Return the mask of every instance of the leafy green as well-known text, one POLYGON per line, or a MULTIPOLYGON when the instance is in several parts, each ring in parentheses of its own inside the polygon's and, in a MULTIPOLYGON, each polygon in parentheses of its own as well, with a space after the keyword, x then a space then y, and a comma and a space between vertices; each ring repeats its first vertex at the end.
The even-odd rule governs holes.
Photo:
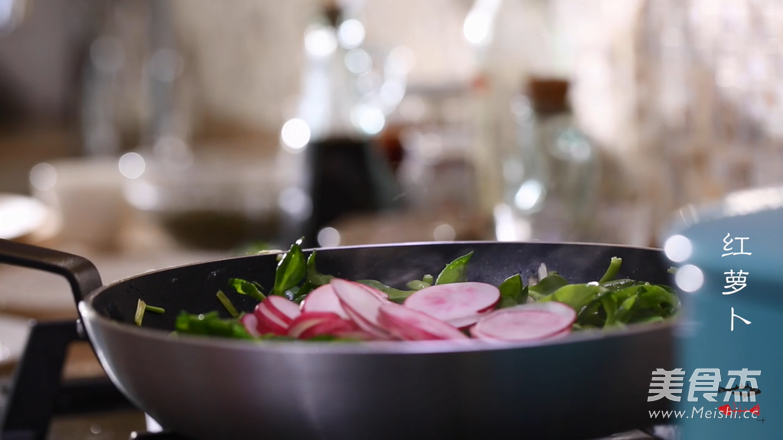
POLYGON ((431 286, 431 284, 425 282, 420 280, 413 280, 407 283, 407 287, 412 290, 421 290, 423 289, 431 286))
POLYGON ((278 263, 273 290, 273 295, 285 296, 285 292, 299 284, 306 274, 306 263, 304 255, 301 248, 303 238, 299 238, 291 247, 278 263))
POLYGON ((177 334, 185 334, 211 336, 238 339, 254 339, 246 330, 243 324, 236 319, 221 319, 217 312, 211 312, 204 314, 193 315, 183 311, 177 317, 175 326, 177 334))
POLYGON ((306 269, 306 276, 307 282, 316 287, 323 286, 321 285, 329 284, 334 277, 330 275, 325 275, 318 272, 316 268, 316 252, 314 249, 307 260, 306 269))
POLYGON ((639 283, 635 280, 627 279, 618 279, 620 280, 615 280, 604 283, 601 283, 602 288, 608 291, 615 291, 636 285, 639 283))
POLYGON ((389 300, 396 302, 401 302, 408 298, 411 295, 417 291, 413 290, 405 291, 388 286, 376 280, 358 280, 357 282, 377 289, 385 293, 389 296, 389 300))
POLYGON ((594 299, 600 291, 600 287, 593 284, 571 284, 562 287, 553 293, 542 298, 539 302, 554 301, 563 303, 570 306, 578 313, 594 299))
POLYGON ((618 307, 615 298, 611 295, 602 295, 599 300, 604 310, 606 316, 605 325, 607 327, 615 325, 616 321, 616 316, 618 312, 618 307))
POLYGON ((423 277, 422 281, 427 284, 432 285, 434 284, 434 278, 431 274, 427 274, 423 277))
POLYGON ((504 280, 499 287, 501 297, 499 303, 498 308, 505 308, 514 306, 519 304, 523 304, 527 302, 528 292, 528 286, 524 286, 520 274, 516 274, 504 280))
POLYGON ((242 279, 236 278, 229 278, 229 284, 234 288, 237 293, 250 296, 259 301, 263 301, 266 297, 262 292, 261 285, 255 282, 249 282, 242 279))
POLYGON ((231 316, 235 318, 239 316, 239 313, 233 305, 227 296, 219 289, 216 296, 221 303, 231 316))
POLYGON ((529 291, 536 294, 540 297, 544 297, 553 293, 564 286, 568 285, 568 281, 558 274, 550 274, 550 275, 542 279, 538 283, 529 286, 529 291))
POLYGON ((301 287, 293 287, 288 289, 284 292, 284 296, 293 301, 299 303, 311 292, 316 288, 329 283, 334 277, 330 275, 325 275, 318 272, 316 268, 316 252, 314 249, 307 260, 306 265, 305 281, 301 287))
POLYGON ((465 282, 467 265, 473 255, 473 250, 467 254, 456 259, 447 265, 438 276, 435 284, 437 285, 461 282, 465 282))

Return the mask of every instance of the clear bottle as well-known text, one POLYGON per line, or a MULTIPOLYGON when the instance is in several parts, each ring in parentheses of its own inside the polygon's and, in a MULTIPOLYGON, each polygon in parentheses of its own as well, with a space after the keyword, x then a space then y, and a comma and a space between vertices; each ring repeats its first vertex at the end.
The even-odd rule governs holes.
POLYGON ((568 105, 568 81, 556 78, 534 78, 527 81, 526 92, 515 98, 512 111, 517 121, 518 133, 517 149, 503 157, 503 175, 505 182, 504 203, 516 217, 528 218, 537 227, 529 233, 535 237, 512 237, 518 239, 541 238, 580 241, 588 240, 596 208, 600 172, 597 152, 593 143, 578 127, 568 105))
POLYGON ((505 161, 511 156, 517 155, 519 132, 518 117, 508 110, 519 91, 519 82, 528 78, 533 74, 566 75, 571 63, 570 56, 562 47, 563 30, 558 22, 552 2, 541 0, 475 0, 463 26, 463 32, 467 41, 474 49, 478 70, 474 88, 476 107, 473 158, 477 174, 477 186, 480 202, 479 210, 483 216, 492 217, 497 208, 503 208, 507 183, 501 170, 507 168, 505 161))
MULTIPOLYGON (((285 156, 292 165, 292 173, 297 177, 281 195, 281 205, 293 219, 291 235, 305 236, 305 246, 325 245, 318 240, 320 232, 345 215, 374 212, 399 206, 399 189, 392 170, 376 143, 377 136, 385 126, 385 116, 382 109, 362 101, 357 86, 358 76, 350 71, 346 65, 346 51, 356 45, 356 38, 344 39, 346 31, 340 27, 346 20, 338 7, 328 4, 313 25, 306 31, 305 44, 307 63, 303 74, 301 96, 298 109, 298 117, 286 122, 281 133, 285 156)), ((351 20, 351 25, 356 26, 356 20, 351 20)))

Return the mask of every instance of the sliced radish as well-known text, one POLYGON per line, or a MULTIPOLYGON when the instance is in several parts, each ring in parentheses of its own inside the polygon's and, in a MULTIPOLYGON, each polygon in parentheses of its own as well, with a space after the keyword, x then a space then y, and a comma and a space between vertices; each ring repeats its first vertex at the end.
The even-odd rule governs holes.
POLYGON ((380 298, 374 293, 361 284, 340 279, 335 279, 330 282, 334 291, 349 318, 359 326, 363 330, 373 335, 374 338, 387 340, 392 339, 391 335, 378 324, 377 318, 379 306, 388 301, 380 298))
POLYGON ((500 293, 497 287, 485 283, 466 282, 460 283, 437 285, 425 288, 414 293, 404 301, 404 305, 409 308, 420 311, 440 320, 447 322, 464 319, 494 308, 500 298, 500 293))
POLYGON ((254 312, 254 315, 258 321, 258 329, 262 334, 271 333, 282 335, 286 334, 288 327, 289 326, 268 309, 265 302, 263 302, 258 304, 254 312))
POLYGON ((319 287, 309 293, 303 302, 301 309, 303 313, 316 312, 332 312, 344 319, 349 319, 331 285, 327 284, 319 287))
POLYGON ((496 311, 480 319, 471 330, 471 334, 478 338, 508 341, 519 341, 545 339, 558 335, 562 332, 569 331, 576 318, 576 313, 572 308, 564 304, 556 302, 547 302, 522 305, 496 311))
POLYGON ((240 319, 240 321, 244 326, 246 330, 251 336, 256 337, 260 336, 261 334, 258 329, 258 320, 253 313, 249 313, 244 315, 240 319))
POLYGON ((330 312, 313 312, 311 313, 303 313, 291 322, 287 334, 292 337, 299 338, 301 334, 310 328, 318 325, 322 323, 342 319, 337 315, 330 312))
POLYGON ((392 335, 379 326, 372 324, 363 318, 351 309, 346 307, 345 310, 353 322, 363 331, 371 335, 373 339, 389 340, 394 339, 392 335))
POLYGON ((488 312, 482 312, 472 315, 461 318, 445 321, 449 324, 461 330, 469 327, 473 325, 477 322, 483 317, 489 314, 488 312))
POLYGON ((384 328, 401 339, 408 340, 431 340, 454 339, 467 339, 467 336, 454 327, 446 323, 421 312, 391 302, 381 306, 379 313, 379 321, 384 328))
POLYGON ((374 287, 359 283, 356 284, 360 284, 359 285, 372 293, 380 299, 388 299, 388 294, 374 287))
POLYGON ((325 335, 330 335, 337 336, 337 334, 355 331, 359 329, 356 324, 351 321, 340 318, 334 318, 336 319, 327 320, 310 327, 302 332, 298 337, 302 339, 307 339, 318 336, 325 335))
POLYGON ((295 303, 281 296, 272 295, 263 300, 270 312, 271 312, 280 319, 287 324, 290 324, 301 312, 299 306, 295 303))

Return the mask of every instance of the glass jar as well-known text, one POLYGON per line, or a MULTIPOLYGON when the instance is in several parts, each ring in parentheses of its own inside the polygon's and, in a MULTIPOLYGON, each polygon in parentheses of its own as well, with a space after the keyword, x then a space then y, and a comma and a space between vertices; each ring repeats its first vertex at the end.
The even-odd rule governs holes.
POLYGON ((589 240, 597 202, 600 167, 595 147, 591 141, 577 126, 567 102, 568 81, 551 78, 532 78, 528 83, 526 92, 514 98, 511 110, 517 122, 517 148, 509 151, 503 158, 504 204, 496 213, 498 239, 509 240, 545 239, 579 241, 589 240), (517 226, 504 226, 503 218, 516 217, 513 223, 517 226), (520 221, 529 227, 520 227, 520 221))

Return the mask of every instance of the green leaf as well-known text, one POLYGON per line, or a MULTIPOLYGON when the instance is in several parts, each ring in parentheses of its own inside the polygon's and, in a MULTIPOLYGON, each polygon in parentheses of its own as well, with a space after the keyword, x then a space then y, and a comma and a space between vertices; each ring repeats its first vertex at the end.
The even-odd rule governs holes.
POLYGON ((253 282, 249 282, 245 280, 236 278, 229 278, 229 285, 232 286, 237 293, 250 296, 259 301, 263 301, 266 297, 262 292, 260 284, 253 282))
POLYGON ((292 287, 293 288, 288 289, 281 295, 292 301, 295 301, 299 296, 300 287, 296 286, 292 287))
POLYGON ((498 304, 497 308, 500 309, 517 306, 518 304, 514 299, 507 297, 501 297, 501 298, 498 304))
POLYGON ((474 252, 472 251, 467 254, 456 259, 447 265, 438 276, 435 284, 438 285, 447 284, 465 281, 467 265, 471 258, 474 252))
POLYGON ((665 319, 660 316, 649 316, 651 317, 647 317, 638 319, 634 319, 630 322, 637 323, 651 323, 660 322, 664 320, 665 319))
POLYGON ((596 297, 600 291, 599 286, 592 284, 570 284, 562 287, 553 293, 541 299, 540 302, 551 301, 555 301, 563 303, 570 306, 578 313, 596 297))
POLYGON ((650 308, 656 310, 657 314, 663 318, 670 317, 677 313, 681 306, 679 298, 677 295, 666 290, 664 286, 656 285, 641 286, 639 293, 639 303, 638 307, 641 309, 646 309, 650 308))
POLYGON ((285 292, 300 283, 305 276, 306 272, 306 261, 301 248, 302 237, 292 245, 290 249, 279 262, 277 267, 273 292, 274 295, 285 296, 285 292))
POLYGON ((377 289, 385 293, 389 296, 389 300, 396 302, 401 302, 408 298, 411 295, 416 292, 415 290, 405 291, 388 286, 376 280, 359 280, 358 283, 366 285, 377 289))
POLYGON ((434 278, 432 275, 428 274, 426 274, 423 278, 422 282, 429 284, 429 285, 433 285, 434 283, 434 278))
POLYGON ((407 287, 412 290, 418 291, 431 286, 431 284, 429 284, 423 281, 419 280, 413 280, 407 283, 407 287))
POLYGON ((616 320, 618 323, 627 324, 630 320, 634 311, 634 306, 637 305, 638 294, 635 294, 629 298, 625 299, 620 306, 617 311, 616 320))
POLYGON ((600 301, 606 314, 605 327, 612 326, 616 325, 616 317, 618 310, 617 303, 612 295, 604 295, 600 297, 600 301))
POLYGON ((602 284, 608 282, 612 280, 616 277, 619 272, 620 268, 622 264, 622 259, 617 257, 612 257, 610 264, 605 273, 598 283, 602 284))
POLYGON ((528 290, 527 286, 523 286, 522 278, 520 274, 516 274, 504 280, 499 287, 501 298, 498 308, 504 308, 509 307, 527 302, 528 290))
POLYGON ((544 296, 549 295, 553 293, 564 286, 568 285, 568 282, 561 276, 556 274, 552 274, 539 281, 537 284, 528 286, 531 293, 535 293, 543 297, 544 296))
POLYGON ((316 266, 316 252, 314 249, 307 260, 307 267, 306 272, 307 282, 311 284, 314 287, 319 287, 323 285, 329 284, 334 277, 330 275, 321 274, 317 271, 316 266))
POLYGON ((637 281, 629 279, 619 279, 600 284, 601 287, 609 291, 615 291, 629 287, 633 286, 638 285, 637 281))
POLYGON ((253 339, 253 337, 247 333, 242 323, 235 319, 221 319, 217 312, 211 312, 204 314, 194 315, 183 311, 178 315, 175 326, 177 334, 187 334, 229 338, 234 339, 253 339))

